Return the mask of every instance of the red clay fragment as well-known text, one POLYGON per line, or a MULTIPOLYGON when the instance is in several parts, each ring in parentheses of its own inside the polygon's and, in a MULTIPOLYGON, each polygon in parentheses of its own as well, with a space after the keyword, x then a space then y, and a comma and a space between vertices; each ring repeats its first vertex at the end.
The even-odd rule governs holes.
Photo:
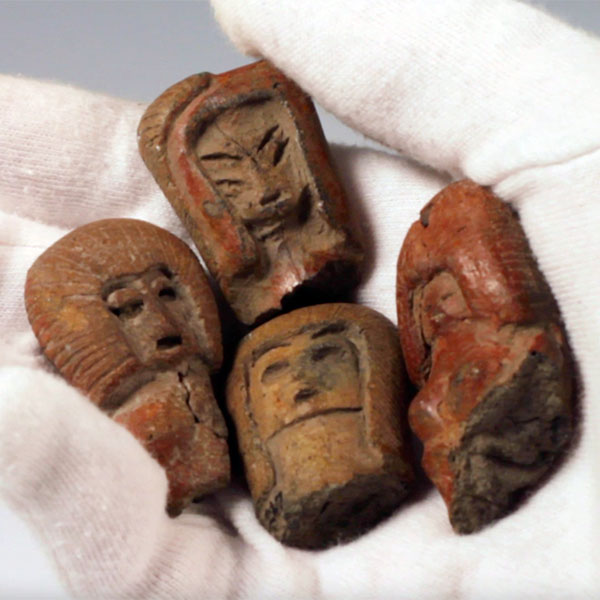
POLYGON ((463 534, 474 531, 511 510, 523 492, 539 483, 572 437, 572 380, 571 363, 558 309, 548 286, 535 261, 518 219, 510 207, 487 190, 466 179, 444 188, 421 212, 421 217, 408 231, 398 261, 397 290, 398 321, 402 346, 409 376, 421 389, 409 408, 409 423, 424 444, 423 467, 446 500, 453 529, 463 534))
POLYGON ((239 319, 249 325, 280 309, 283 298, 305 286, 324 294, 341 293, 357 284, 362 251, 350 232, 347 204, 342 188, 331 166, 328 149, 315 110, 308 96, 269 63, 262 61, 219 75, 205 73, 191 76, 168 89, 146 110, 138 129, 140 152, 146 164, 189 232, 205 262, 239 319))
POLYGON ((212 392, 210 374, 220 367, 222 354, 219 319, 215 301, 205 275, 196 257, 183 242, 165 230, 145 222, 127 219, 109 219, 82 226, 59 240, 38 258, 28 272, 25 293, 25 302, 29 320, 44 352, 65 378, 132 433, 165 469, 169 480, 168 511, 176 515, 194 498, 225 486, 229 480, 229 459, 226 427, 212 392))

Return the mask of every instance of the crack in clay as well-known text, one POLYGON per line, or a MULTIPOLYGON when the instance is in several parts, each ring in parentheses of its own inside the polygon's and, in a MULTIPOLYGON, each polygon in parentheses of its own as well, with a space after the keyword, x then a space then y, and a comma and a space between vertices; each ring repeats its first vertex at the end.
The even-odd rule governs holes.
POLYGON ((243 146, 235 139, 229 134, 222 130, 218 122, 214 121, 214 125, 219 132, 228 140, 231 142, 241 150, 243 154, 251 160, 257 169, 260 169, 258 162, 251 152, 243 146))
POLYGON ((185 396, 184 401, 188 408, 194 419, 195 423, 199 423, 200 422, 193 409, 190 402, 191 394, 191 390, 186 380, 187 370, 184 374, 181 371, 177 371, 178 378, 180 383, 180 387, 182 387, 184 391, 185 396))
POLYGON ((207 427, 214 436, 218 439, 225 439, 228 437, 227 433, 222 434, 206 423, 201 422, 192 408, 191 403, 192 390, 187 379, 189 368, 184 371, 186 372, 176 371, 181 385, 185 391, 184 401, 193 417, 195 423, 207 427))

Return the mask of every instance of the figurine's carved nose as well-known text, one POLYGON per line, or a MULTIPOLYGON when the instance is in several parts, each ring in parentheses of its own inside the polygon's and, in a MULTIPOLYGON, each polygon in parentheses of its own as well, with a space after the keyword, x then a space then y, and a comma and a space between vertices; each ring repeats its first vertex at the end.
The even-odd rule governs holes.
POLYGON ((157 351, 167 350, 183 344, 180 328, 169 312, 167 308, 150 293, 145 296, 146 317, 144 322, 147 338, 150 343, 155 340, 155 347, 157 351))

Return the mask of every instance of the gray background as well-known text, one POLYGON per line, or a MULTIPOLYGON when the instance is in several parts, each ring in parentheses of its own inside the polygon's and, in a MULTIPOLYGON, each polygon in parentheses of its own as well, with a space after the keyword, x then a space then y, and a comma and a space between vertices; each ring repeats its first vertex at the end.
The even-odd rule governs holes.
MULTIPOLYGON (((0 1, 0 73, 18 74, 74 84, 92 90, 131 99, 149 102, 170 85, 190 74, 201 71, 223 72, 251 61, 238 53, 219 30, 208 3, 200 1, 0 1)), ((22 522, 0 503, 0 599, 67 597, 37 541, 22 522)), ((579 27, 600 34, 600 0, 546 0, 535 4, 579 27)), ((345 127, 320 109, 326 136, 333 141, 357 144, 367 143, 362 136, 345 127)))
MULTIPOLYGON (((240 66, 254 60, 240 54, 221 32, 214 19, 209 2, 172 0, 152 1, 131 0, 127 1, 96 0, 92 1, 6 1, 0 0, 0 73, 8 73, 72 83, 88 89, 134 100, 150 102, 163 90, 192 73, 203 71, 218 73, 240 66)), ((539 6, 579 27, 600 33, 600 0, 547 0, 529 3, 539 6)), ((329 140, 346 143, 376 145, 348 128, 318 107, 325 132, 329 140)))

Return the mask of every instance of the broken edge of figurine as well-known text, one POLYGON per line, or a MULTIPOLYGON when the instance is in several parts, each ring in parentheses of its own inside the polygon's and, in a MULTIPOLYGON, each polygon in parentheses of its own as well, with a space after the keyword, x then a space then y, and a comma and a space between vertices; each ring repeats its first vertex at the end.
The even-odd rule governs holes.
POLYGON ((537 265, 515 212, 487 189, 465 179, 446 187, 426 205, 408 233, 398 259, 397 298, 399 331, 409 376, 421 389, 409 407, 409 424, 424 444, 423 467, 446 501, 452 526, 459 533, 474 532, 511 511, 523 495, 540 483, 568 446, 573 435, 574 369, 558 308, 549 287, 537 265))
POLYGON ((284 544, 307 549, 318 549, 355 538, 392 513, 413 487, 414 476, 406 415, 408 401, 407 382, 396 329, 388 319, 365 306, 346 304, 329 304, 302 308, 274 319, 254 330, 241 341, 227 386, 227 404, 234 421, 249 486, 259 521, 273 536, 284 544))
POLYGON ((150 105, 141 120, 138 131, 140 153, 147 166, 189 232, 208 268, 239 319, 247 325, 262 321, 282 308, 282 303, 307 287, 325 300, 340 297, 358 283, 363 259, 362 248, 350 219, 346 197, 331 164, 328 147, 311 100, 301 89, 265 60, 218 75, 204 73, 192 76, 172 86, 150 105))

